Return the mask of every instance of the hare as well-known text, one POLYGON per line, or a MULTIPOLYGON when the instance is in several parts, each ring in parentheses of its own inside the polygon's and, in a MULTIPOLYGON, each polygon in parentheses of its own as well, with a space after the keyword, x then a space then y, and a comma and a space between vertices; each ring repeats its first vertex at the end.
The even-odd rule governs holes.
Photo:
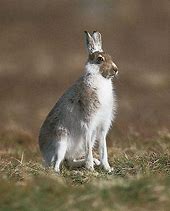
POLYGON ((94 31, 92 35, 85 30, 85 39, 88 52, 89 53, 87 62, 86 62, 83 75, 67 90, 54 106, 46 118, 40 130, 39 141, 40 150, 44 159, 46 166, 53 166, 56 172, 60 172, 62 161, 66 160, 71 167, 79 167, 83 166, 90 170, 94 171, 94 165, 100 165, 107 171, 113 171, 108 162, 108 158, 106 142, 106 136, 114 119, 116 110, 116 105, 115 94, 113 88, 112 80, 118 73, 118 68, 113 62, 111 56, 106 53, 102 50, 102 46, 101 33, 94 31), (98 141, 100 161, 94 158, 92 153, 93 147, 96 141, 98 141))

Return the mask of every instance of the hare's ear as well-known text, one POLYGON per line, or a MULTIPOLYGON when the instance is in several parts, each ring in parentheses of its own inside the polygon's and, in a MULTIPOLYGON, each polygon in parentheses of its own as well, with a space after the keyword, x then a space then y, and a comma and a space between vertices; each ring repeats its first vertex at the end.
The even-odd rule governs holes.
POLYGON ((102 47, 102 41, 101 34, 99 32, 95 31, 94 30, 92 37, 93 38, 96 51, 103 52, 102 47))
POLYGON ((86 31, 84 31, 85 33, 85 41, 87 49, 90 54, 94 52, 95 50, 95 44, 93 39, 91 35, 89 35, 91 34, 86 31))

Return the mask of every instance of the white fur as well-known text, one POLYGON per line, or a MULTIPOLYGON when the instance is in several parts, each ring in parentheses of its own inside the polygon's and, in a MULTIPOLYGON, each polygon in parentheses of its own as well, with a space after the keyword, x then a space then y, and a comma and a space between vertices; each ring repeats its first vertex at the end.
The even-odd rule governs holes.
POLYGON ((102 46, 102 42, 101 35, 99 32, 94 32, 92 36, 93 38, 94 43, 94 47, 93 52, 97 51, 102 52, 103 52, 102 46))
POLYGON ((54 167, 56 172, 59 172, 60 170, 60 164, 62 161, 64 159, 67 148, 67 138, 65 137, 63 137, 62 141, 58 142, 57 143, 58 147, 57 145, 58 150, 57 159, 55 163, 55 167, 54 167))
POLYGON ((99 52, 103 52, 102 46, 102 42, 101 35, 99 32, 93 32, 93 33, 92 37, 87 31, 86 34, 87 44, 87 48, 89 52, 89 53, 93 53, 97 51, 99 52))
POLYGON ((103 52, 103 51, 100 45, 96 44, 94 49, 91 50, 92 53, 99 51, 97 52, 103 52))
POLYGON ((99 72, 99 68, 98 65, 90 64, 89 63, 86 65, 86 69, 85 69, 87 73, 92 73, 92 77, 90 81, 88 81, 91 87, 95 87, 97 90, 97 95, 100 103, 100 107, 98 111, 93 118, 92 123, 93 126, 91 127, 97 128, 101 126, 102 127, 109 129, 110 126, 113 118, 113 111, 116 107, 114 98, 112 82, 111 79, 107 79, 102 76, 99 72))

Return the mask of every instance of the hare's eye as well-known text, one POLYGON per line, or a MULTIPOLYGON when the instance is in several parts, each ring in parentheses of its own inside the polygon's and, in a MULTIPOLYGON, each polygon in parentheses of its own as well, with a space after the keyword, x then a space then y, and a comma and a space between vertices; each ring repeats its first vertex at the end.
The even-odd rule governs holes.
POLYGON ((102 63, 104 60, 104 56, 103 58, 100 54, 100 56, 98 56, 97 61, 98 64, 102 63))

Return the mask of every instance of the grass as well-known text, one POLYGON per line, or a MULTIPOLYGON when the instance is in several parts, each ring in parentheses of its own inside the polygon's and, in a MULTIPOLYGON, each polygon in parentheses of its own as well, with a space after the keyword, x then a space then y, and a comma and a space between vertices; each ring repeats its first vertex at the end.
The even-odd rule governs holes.
POLYGON ((109 159, 110 163, 114 168, 114 172, 109 174, 98 168, 93 172, 86 171, 85 169, 70 170, 63 166, 61 175, 57 176, 52 169, 48 170, 44 169, 41 163, 41 158, 38 149, 35 145, 35 141, 30 135, 23 131, 16 132, 14 131, 5 131, 0 138, 0 210, 30 210, 34 211, 43 210, 116 210, 129 210, 169 210, 170 204, 170 135, 168 131, 163 131, 152 139, 143 139, 137 135, 132 135, 123 140, 123 139, 115 141, 113 145, 109 150, 109 159))

